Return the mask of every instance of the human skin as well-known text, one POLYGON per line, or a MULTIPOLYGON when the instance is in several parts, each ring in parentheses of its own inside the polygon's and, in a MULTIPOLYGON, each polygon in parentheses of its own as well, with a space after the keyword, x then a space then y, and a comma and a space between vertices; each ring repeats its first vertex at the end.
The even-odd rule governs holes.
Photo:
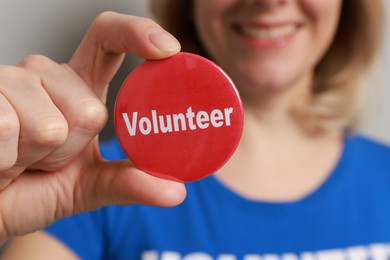
POLYGON ((236 152, 226 165, 217 173, 217 177, 229 187, 244 196, 256 199, 274 201, 286 201, 299 199, 316 189, 330 173, 337 161, 341 151, 342 135, 341 129, 309 134, 305 132, 299 122, 292 115, 291 111, 297 102, 306 102, 310 97, 315 66, 329 47, 336 32, 340 14, 342 0, 255 0, 251 1, 231 0, 195 0, 194 5, 193 21, 206 53, 231 76, 239 91, 244 103, 245 121, 242 139, 236 152), (312 156, 321 152, 324 157, 312 156))
POLYGON ((299 88, 298 84, 305 84, 305 89, 310 89, 310 82, 315 67, 332 41, 336 31, 340 14, 342 0, 256 0, 252 1, 230 0, 196 0, 194 4, 194 21, 200 38, 206 51, 216 63, 220 65, 232 78, 244 97, 248 94, 258 97, 257 93, 262 95, 287 88, 299 88))
POLYGON ((104 103, 108 85, 123 60, 125 53, 132 53, 146 59, 163 59, 180 51, 180 44, 170 35, 154 22, 148 19, 106 12, 95 19, 75 53, 67 64, 58 64, 46 57, 36 55, 27 57, 16 66, 1 65, 0 70, 0 148, 2 152, 0 162, 0 242, 4 242, 9 238, 39 230, 62 217, 112 204, 129 204, 136 203, 165 206, 178 205, 185 198, 185 189, 182 184, 155 178, 138 170, 127 161, 115 162, 106 162, 99 155, 97 135, 107 120, 107 112, 104 103))
MULTIPOLYGON (((314 67, 329 45, 335 32, 342 0, 251 0, 194 0, 195 6, 193 19, 206 50, 210 57, 228 72, 238 87, 243 98, 245 113, 245 124, 242 140, 236 152, 228 163, 215 176, 233 190, 248 198, 273 202, 297 200, 316 189, 327 177, 339 157, 341 149, 341 130, 327 131, 310 135, 303 131, 299 124, 290 114, 291 105, 298 100, 305 99, 310 92, 314 67)), ((38 233, 15 240, 7 252, 7 256, 20 257, 24 255, 37 256, 41 259, 51 259, 55 256, 61 255, 65 259, 71 259, 75 256, 62 245, 43 233, 38 233)), ((170 205, 179 203, 184 196, 180 186, 167 182, 148 179, 141 187, 130 186, 132 181, 128 179, 133 173, 110 172, 116 175, 119 173, 118 181, 125 181, 128 192, 125 197, 137 197, 136 202, 158 204, 163 202, 153 202, 156 191, 173 189, 176 193, 168 195, 170 205), (151 187, 152 191, 145 195, 145 191, 151 187), (142 198, 137 195, 142 193, 142 198)), ((162 54, 151 51, 147 41, 141 41, 148 31, 140 27, 133 52, 147 58, 162 58, 173 54, 179 50, 162 54)), ((69 165, 76 166, 75 172, 89 164, 96 152, 96 139, 93 146, 87 146, 87 156, 76 160, 69 165)), ((70 65, 83 79, 85 74, 83 60, 72 58, 70 65)), ((87 49, 97 44, 93 37, 91 42, 84 42, 76 53, 76 57, 82 53, 91 54, 87 49)), ((90 77, 85 81, 88 86, 95 85, 90 77)), ((107 84, 116 69, 114 69, 103 83, 107 84)), ((98 90, 98 97, 104 95, 105 90, 98 90)), ((140 20, 141 27, 150 21, 140 20)), ((100 62, 111 58, 107 55, 100 62)), ((151 178, 137 172, 143 178, 151 178)), ((116 66, 120 61, 113 61, 116 66)), ((95 30, 103 30, 100 26, 95 30)), ((115 198, 122 198, 116 194, 115 198)), ((109 28, 121 28, 115 26, 109 28)))

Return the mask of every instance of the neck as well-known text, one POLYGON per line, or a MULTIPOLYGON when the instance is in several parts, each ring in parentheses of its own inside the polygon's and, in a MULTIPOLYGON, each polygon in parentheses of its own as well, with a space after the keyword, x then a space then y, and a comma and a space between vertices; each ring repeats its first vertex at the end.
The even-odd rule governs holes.
MULTIPOLYGON (((257 89, 256 93, 243 92, 242 97, 244 105, 245 114, 255 119, 264 126, 279 128, 280 126, 285 124, 290 125, 294 120, 292 117, 292 109, 299 103, 308 102, 311 96, 311 92, 312 78, 308 76, 307 77, 303 77, 293 85, 289 87, 279 88, 269 88, 257 89)), ((245 88, 248 89, 255 89, 257 88, 245 88)))
POLYGON ((254 199, 264 199, 274 201, 282 201, 300 198, 317 188, 331 172, 340 155, 342 131, 324 131, 320 133, 307 133, 292 115, 291 110, 295 103, 309 97, 307 88, 291 88, 283 90, 276 90, 261 96, 260 101, 253 102, 249 99, 244 99, 245 118, 243 135, 239 147, 229 162, 222 168, 217 176, 226 184, 239 193, 254 199))

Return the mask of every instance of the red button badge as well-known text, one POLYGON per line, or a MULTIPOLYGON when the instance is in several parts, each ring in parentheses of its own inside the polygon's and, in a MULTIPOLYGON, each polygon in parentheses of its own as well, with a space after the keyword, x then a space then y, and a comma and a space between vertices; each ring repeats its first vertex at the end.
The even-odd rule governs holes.
POLYGON ((136 68, 125 80, 117 96, 114 119, 117 136, 124 151, 132 162, 140 169, 154 176, 181 182, 186 182, 198 180, 215 172, 227 162, 237 147, 242 133, 243 123, 243 112, 241 100, 234 85, 227 75, 216 65, 210 61, 200 56, 187 53, 180 53, 172 57, 157 61, 146 61, 136 68))

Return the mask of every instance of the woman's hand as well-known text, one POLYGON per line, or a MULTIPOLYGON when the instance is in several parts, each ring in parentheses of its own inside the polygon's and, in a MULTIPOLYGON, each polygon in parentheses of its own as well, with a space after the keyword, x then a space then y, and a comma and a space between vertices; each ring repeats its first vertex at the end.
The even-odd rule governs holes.
POLYGON ((137 203, 162 206, 172 206, 180 203, 185 198, 185 189, 182 184, 155 178, 136 169, 128 161, 106 162, 101 158, 98 149, 97 136, 107 120, 107 111, 104 103, 108 85, 121 64, 126 53, 132 53, 146 59, 162 59, 175 54, 180 50, 180 45, 174 38, 153 21, 149 19, 106 12, 95 19, 69 63, 60 65, 45 57, 39 56, 26 57, 18 66, 0 66, 0 242, 13 236, 25 234, 42 228, 59 218, 80 212, 91 210, 110 204, 128 204, 137 203))

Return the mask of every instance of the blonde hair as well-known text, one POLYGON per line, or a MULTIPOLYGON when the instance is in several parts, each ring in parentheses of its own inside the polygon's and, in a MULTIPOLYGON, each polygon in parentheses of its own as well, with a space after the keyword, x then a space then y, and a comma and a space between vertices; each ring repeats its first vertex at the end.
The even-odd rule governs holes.
MULTIPOLYGON (((294 111, 294 115, 309 129, 326 129, 333 127, 352 128, 359 118, 357 96, 362 76, 368 71, 376 57, 381 46, 384 22, 384 7, 381 0, 344 0, 337 32, 330 47, 315 68, 312 96, 308 103, 299 105, 294 111)), ((191 19, 192 15, 192 0, 150 0, 151 10, 162 26, 173 34, 182 43, 182 50, 206 56, 191 19)))

